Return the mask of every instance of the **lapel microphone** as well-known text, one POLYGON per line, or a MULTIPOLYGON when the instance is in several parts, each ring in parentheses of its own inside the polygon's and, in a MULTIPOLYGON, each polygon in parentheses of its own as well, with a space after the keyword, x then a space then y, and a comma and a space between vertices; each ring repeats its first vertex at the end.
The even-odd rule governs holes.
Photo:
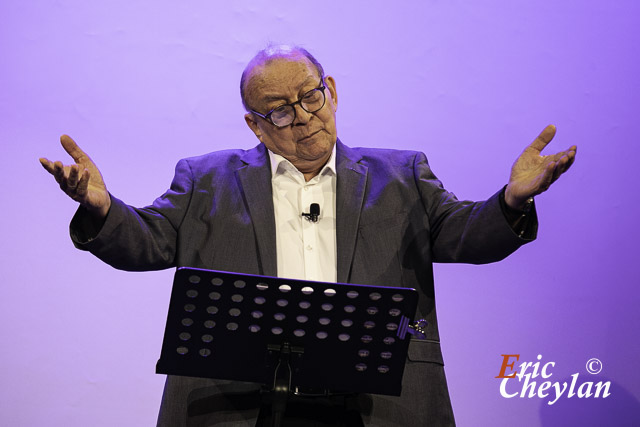
POLYGON ((309 222, 317 223, 319 219, 320 209, 320 207, 318 203, 312 203, 310 206, 310 212, 308 213, 302 213, 302 216, 306 218, 309 222))

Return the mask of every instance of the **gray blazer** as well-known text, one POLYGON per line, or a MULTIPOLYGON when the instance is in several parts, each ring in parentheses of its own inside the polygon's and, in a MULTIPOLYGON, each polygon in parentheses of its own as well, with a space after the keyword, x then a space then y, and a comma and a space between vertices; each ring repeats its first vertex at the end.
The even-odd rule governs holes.
MULTIPOLYGON (((429 322, 426 341, 411 341, 401 397, 358 394, 354 404, 367 426, 426 426, 455 425, 445 378, 435 306, 432 262, 488 263, 502 259, 533 238, 521 239, 513 232, 500 208, 499 192, 484 202, 458 201, 453 194, 446 191, 431 171, 424 154, 418 152, 347 147, 338 140, 336 152, 337 182, 336 206, 337 220, 337 281, 346 283, 410 287, 420 291, 418 314, 429 322)), ((116 268, 135 271, 183 266, 277 276, 275 227, 269 159, 265 147, 261 144, 251 150, 227 150, 179 161, 170 189, 146 208, 133 208, 113 197, 110 212, 100 230, 94 231, 86 214, 81 208, 71 222, 71 235, 77 247, 90 252, 116 268)), ((160 426, 255 425, 260 399, 257 384, 168 376, 158 420, 160 426)))

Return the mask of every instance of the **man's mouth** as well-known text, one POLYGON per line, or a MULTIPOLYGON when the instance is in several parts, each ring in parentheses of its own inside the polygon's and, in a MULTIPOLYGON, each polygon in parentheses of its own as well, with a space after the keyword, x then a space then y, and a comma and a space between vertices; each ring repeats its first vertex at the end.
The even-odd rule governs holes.
POLYGON ((303 143, 307 142, 314 136, 319 133, 322 129, 320 129, 302 138, 297 141, 299 143, 303 143))

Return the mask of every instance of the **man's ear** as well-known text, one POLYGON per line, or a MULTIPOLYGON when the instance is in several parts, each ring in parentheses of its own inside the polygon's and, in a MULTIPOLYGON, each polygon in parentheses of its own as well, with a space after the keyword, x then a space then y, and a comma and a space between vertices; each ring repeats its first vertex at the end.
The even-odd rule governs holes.
POLYGON ((325 76, 324 81, 326 86, 329 91, 331 97, 334 110, 335 111, 337 111, 338 100, 335 81, 333 77, 329 76, 325 76))
POLYGON ((244 117, 246 122, 249 127, 260 141, 262 142, 262 133, 259 127, 254 115, 251 113, 247 113, 244 117))

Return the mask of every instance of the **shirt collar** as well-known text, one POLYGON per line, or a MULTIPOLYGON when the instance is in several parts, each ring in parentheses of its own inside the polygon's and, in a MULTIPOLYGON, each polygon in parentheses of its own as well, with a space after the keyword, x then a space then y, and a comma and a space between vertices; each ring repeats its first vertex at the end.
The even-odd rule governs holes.
MULTIPOLYGON (((279 175, 283 174, 288 170, 291 172, 297 172, 301 174, 292 163, 282 156, 271 151, 272 150, 267 149, 269 156, 271 167, 271 171, 272 179, 279 175)), ((329 171, 336 175, 336 144, 334 144, 331 155, 327 162, 323 167, 318 175, 322 175, 329 171)))

